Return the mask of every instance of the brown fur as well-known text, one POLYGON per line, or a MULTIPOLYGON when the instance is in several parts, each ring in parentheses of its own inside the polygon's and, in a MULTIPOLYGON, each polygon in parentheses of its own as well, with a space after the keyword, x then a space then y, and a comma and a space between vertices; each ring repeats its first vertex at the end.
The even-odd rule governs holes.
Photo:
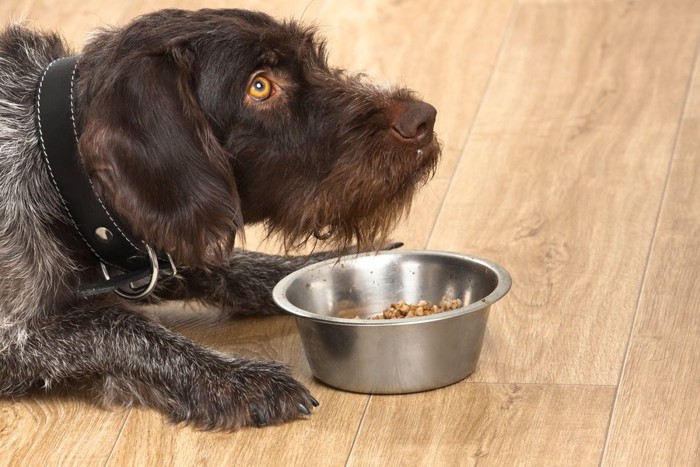
POLYGON ((247 223, 264 221, 271 232, 281 234, 289 248, 300 246, 315 232, 332 231, 330 241, 341 247, 355 241, 366 247, 377 237, 386 237, 409 204, 416 188, 431 175, 439 151, 433 135, 419 142, 406 142, 392 134, 392 116, 399 105, 416 100, 408 90, 377 88, 326 64, 324 44, 318 41, 313 30, 291 23, 279 24, 268 17, 239 12, 204 11, 200 12, 168 11, 139 18, 127 28, 103 33, 87 47, 80 65, 80 114, 85 126, 80 145, 86 167, 104 195, 140 236, 188 265, 217 264, 233 246, 234 235, 247 223), (284 88, 268 100, 257 104, 243 94, 251 75, 262 69, 284 88), (416 157, 417 147, 424 147, 424 157, 416 157))

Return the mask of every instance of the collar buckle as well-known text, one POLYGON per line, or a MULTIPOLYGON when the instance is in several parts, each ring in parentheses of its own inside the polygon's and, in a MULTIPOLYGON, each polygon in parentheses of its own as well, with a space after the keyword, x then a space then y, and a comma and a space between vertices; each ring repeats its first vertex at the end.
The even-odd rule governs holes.
MULTIPOLYGON (((146 249, 150 265, 150 273, 148 276, 131 281, 122 286, 115 286, 114 291, 117 295, 127 299, 136 300, 144 298, 151 294, 161 276, 164 278, 175 276, 178 272, 170 254, 166 253, 168 263, 165 269, 161 269, 161 263, 153 248, 149 245, 145 244, 146 249)), ((112 279, 105 264, 101 262, 100 267, 105 280, 110 281, 112 279)), ((118 275, 113 279, 119 279, 118 275)))

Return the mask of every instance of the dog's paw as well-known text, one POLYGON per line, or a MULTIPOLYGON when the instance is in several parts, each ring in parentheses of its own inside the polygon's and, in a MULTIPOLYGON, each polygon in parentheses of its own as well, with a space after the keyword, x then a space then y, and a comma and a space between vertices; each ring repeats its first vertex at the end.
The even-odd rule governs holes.
POLYGON ((313 408, 318 407, 319 403, 304 386, 292 377, 285 365, 277 362, 249 362, 243 372, 243 398, 248 409, 249 416, 246 421, 246 425, 262 426, 281 423, 292 419, 310 415, 313 408))
POLYGON ((230 430, 246 426, 262 426, 279 424, 291 420, 310 415, 312 410, 319 404, 306 388, 292 377, 285 365, 277 362, 245 360, 241 358, 233 361, 224 368, 220 368, 214 371, 207 377, 193 383, 190 392, 191 399, 184 404, 177 404, 176 410, 171 413, 171 419, 175 422, 185 422, 204 429, 219 429, 230 430))

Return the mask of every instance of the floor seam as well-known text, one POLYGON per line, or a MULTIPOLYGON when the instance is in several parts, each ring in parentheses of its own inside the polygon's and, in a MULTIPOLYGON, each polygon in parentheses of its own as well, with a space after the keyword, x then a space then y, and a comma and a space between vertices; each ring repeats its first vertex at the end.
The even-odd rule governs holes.
POLYGON ((599 466, 603 467, 605 457, 609 447, 611 429, 614 422, 620 396, 620 390, 629 359, 629 355, 643 295, 647 282, 651 260, 657 240, 661 217, 666 202, 671 174, 677 152, 685 118, 688 110, 693 83, 695 78, 700 50, 700 38, 696 44, 694 55, 691 65, 690 75, 686 86, 684 102, 681 110, 668 164, 660 201, 657 210, 654 228, 651 241, 648 249, 645 266, 634 310, 633 318, 629 333, 623 361, 618 377, 615 395, 605 435, 605 439, 600 459, 599 466))
POLYGON ((129 410, 125 417, 119 430, 118 434, 107 458, 104 464, 105 467, 108 465, 121 438, 128 420, 132 414, 133 408, 129 408, 129 410))
POLYGON ((354 450, 357 440, 359 437, 365 418, 372 396, 368 396, 368 397, 363 411, 354 437, 346 460, 345 467, 348 466, 354 450))

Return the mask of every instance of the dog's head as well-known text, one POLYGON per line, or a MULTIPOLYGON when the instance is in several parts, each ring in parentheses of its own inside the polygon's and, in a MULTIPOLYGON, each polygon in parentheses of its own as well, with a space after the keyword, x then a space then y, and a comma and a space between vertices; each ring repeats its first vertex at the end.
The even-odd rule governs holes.
POLYGON ((263 14, 239 10, 163 11, 140 17, 124 28, 100 31, 85 49, 79 66, 78 97, 81 153, 88 171, 101 194, 144 240, 173 255, 177 260, 191 265, 215 263, 221 252, 229 249, 244 223, 265 222, 269 232, 281 234, 289 247, 299 246, 315 236, 344 245, 352 241, 364 245, 387 235, 410 203, 416 189, 431 177, 441 151, 433 132, 435 109, 415 98, 407 89, 374 87, 359 76, 328 67, 324 47, 311 30, 292 22, 280 23, 263 14))

